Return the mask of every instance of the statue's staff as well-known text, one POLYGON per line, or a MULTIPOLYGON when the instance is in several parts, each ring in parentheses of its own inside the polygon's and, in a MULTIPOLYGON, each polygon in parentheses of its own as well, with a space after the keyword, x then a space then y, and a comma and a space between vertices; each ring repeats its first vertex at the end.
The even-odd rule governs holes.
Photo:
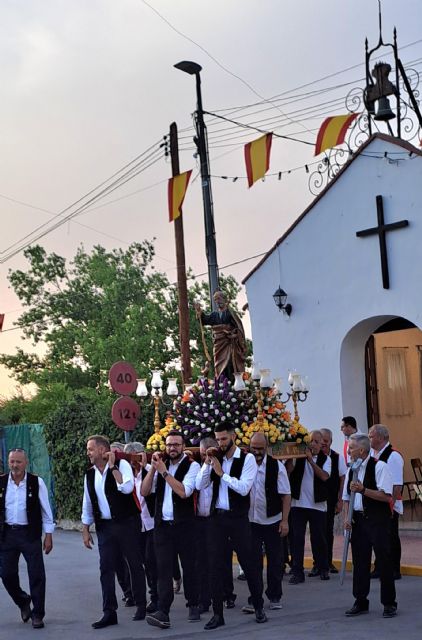
MULTIPOLYGON (((345 534, 342 563, 340 574, 340 585, 343 585, 346 569, 348 553, 348 549, 351 535, 351 528, 345 529, 345 534)), ((347 524, 351 525, 353 516, 354 504, 356 492, 351 491, 348 514, 346 522, 347 524)), ((363 460, 359 458, 351 465, 352 475, 352 482, 357 482, 359 469, 362 464, 363 460)))
POLYGON ((199 322, 201 334, 202 343, 204 351, 205 357, 208 363, 211 362, 211 357, 208 350, 206 342, 205 337, 204 329, 202 321, 202 310, 199 304, 200 303, 195 303, 195 306, 196 316, 199 322))

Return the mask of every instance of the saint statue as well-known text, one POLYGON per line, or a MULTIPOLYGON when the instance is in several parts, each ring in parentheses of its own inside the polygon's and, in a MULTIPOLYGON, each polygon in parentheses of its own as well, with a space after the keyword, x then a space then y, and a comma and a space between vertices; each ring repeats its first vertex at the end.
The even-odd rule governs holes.
POLYGON ((218 310, 207 314, 203 312, 199 303, 195 304, 196 315, 202 324, 211 326, 213 335, 213 348, 214 368, 215 376, 218 377, 223 374, 228 378, 234 380, 234 373, 245 371, 246 347, 246 342, 244 330, 241 320, 234 310, 229 307, 226 297, 221 291, 217 290, 214 294, 213 298, 216 304, 218 310))

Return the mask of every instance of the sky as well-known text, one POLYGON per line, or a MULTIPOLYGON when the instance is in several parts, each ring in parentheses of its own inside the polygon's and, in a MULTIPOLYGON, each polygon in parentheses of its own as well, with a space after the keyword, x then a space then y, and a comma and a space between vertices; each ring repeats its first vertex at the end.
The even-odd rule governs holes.
MULTIPOLYGON (((166 183, 171 174, 170 164, 161 154, 158 146, 174 120, 179 127, 181 172, 193 168, 192 180, 184 205, 186 259, 196 275, 207 271, 198 159, 194 157, 192 115, 196 107, 195 80, 172 66, 183 59, 200 63, 204 109, 256 127, 294 137, 304 142, 273 139, 270 173, 275 174, 247 189, 243 145, 262 135, 207 115, 218 261, 220 266, 241 262, 221 270, 241 281, 259 260, 253 257, 267 251, 312 200, 305 165, 315 163, 312 144, 324 117, 345 113, 344 97, 352 87, 363 87, 365 36, 371 47, 378 43, 378 0, 113 0, 2 0, 0 7, 0 212, 1 218, 0 259, 8 257, 10 247, 58 214, 142 153, 144 170, 122 187, 39 240, 48 252, 56 252, 71 260, 81 243, 87 251, 99 243, 108 249, 128 246, 129 242, 156 238, 156 267, 175 281, 176 273, 173 226, 168 222, 166 183)), ((390 42, 396 25, 402 62, 420 64, 422 8, 421 0, 383 0, 383 41, 390 42)), ((5 313, 4 331, 0 335, 0 353, 13 353, 17 345, 32 350, 13 326, 23 308, 8 284, 8 269, 26 269, 27 263, 21 251, 0 265, 0 313, 5 313)), ((11 395, 18 385, 0 368, 0 396, 11 395)), ((247 302, 243 290, 238 302, 247 302)))

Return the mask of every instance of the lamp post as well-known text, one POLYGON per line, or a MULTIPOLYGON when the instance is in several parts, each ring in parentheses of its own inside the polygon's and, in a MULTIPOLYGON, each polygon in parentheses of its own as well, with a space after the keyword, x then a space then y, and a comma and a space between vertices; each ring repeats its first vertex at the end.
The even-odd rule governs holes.
POLYGON ((216 305, 213 299, 213 295, 219 287, 219 281, 217 257, 215 232, 209 161, 206 126, 204 120, 204 115, 202 103, 201 83, 200 72, 203 68, 198 64, 191 61, 182 61, 174 65, 175 68, 196 77, 197 108, 195 115, 195 122, 197 135, 194 140, 198 150, 200 161, 202 188, 204 211, 204 219, 206 242, 206 253, 207 257, 210 297, 212 309, 216 311, 216 305))
POLYGON ((146 383, 146 379, 137 379, 138 384, 136 390, 136 394, 140 399, 142 405, 148 407, 154 405, 154 432, 158 433, 161 427, 159 412, 160 403, 167 407, 172 406, 174 399, 178 394, 176 378, 169 378, 166 394, 170 399, 170 402, 166 401, 162 390, 163 384, 160 370, 152 370, 151 387, 151 398, 148 402, 146 399, 148 397, 149 393, 146 383))

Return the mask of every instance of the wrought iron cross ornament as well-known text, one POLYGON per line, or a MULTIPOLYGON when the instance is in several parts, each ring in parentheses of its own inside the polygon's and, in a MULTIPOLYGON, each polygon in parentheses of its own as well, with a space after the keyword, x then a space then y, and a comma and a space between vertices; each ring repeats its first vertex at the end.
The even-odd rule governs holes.
POLYGON ((389 276, 388 261, 386 241, 386 232, 401 228, 407 227, 409 224, 408 220, 404 220, 389 224, 385 224, 384 219, 383 199, 381 195, 376 195, 377 214, 378 226, 360 231, 356 232, 356 237, 364 237, 377 234, 379 237, 381 263, 383 286, 384 289, 390 289, 389 276))

